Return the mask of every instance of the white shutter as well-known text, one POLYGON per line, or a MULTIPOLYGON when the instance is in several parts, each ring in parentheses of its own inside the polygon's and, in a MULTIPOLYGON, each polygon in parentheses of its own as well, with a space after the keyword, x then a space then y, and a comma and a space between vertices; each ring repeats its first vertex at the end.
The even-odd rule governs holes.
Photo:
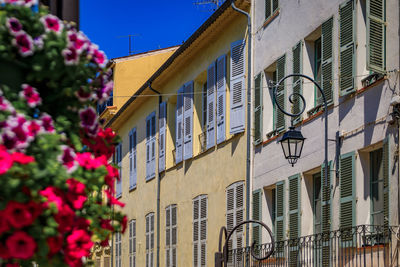
POLYGON ((155 176, 155 167, 156 159, 155 161, 156 155, 156 115, 154 111, 151 115, 151 149, 150 168, 150 178, 156 177, 155 176))
POLYGON ((136 257, 136 222, 135 220, 131 220, 129 224, 129 266, 131 267, 135 267, 136 265, 136 261, 135 263, 136 257))
POLYGON ((230 74, 230 133, 233 134, 244 131, 245 125, 245 53, 244 55, 245 47, 245 40, 239 40, 231 44, 230 74))
POLYGON ((207 124, 206 145, 207 150, 215 145, 215 99, 216 95, 215 93, 216 71, 215 62, 214 62, 208 67, 207 72, 207 124))
POLYGON ((191 81, 184 85, 184 106, 183 104, 184 110, 184 136, 183 155, 183 159, 186 160, 192 157, 193 153, 193 98, 193 81, 191 81))
POLYGON ((217 122, 216 120, 217 126, 217 144, 221 143, 221 142, 225 141, 225 113, 226 113, 225 109, 226 105, 225 106, 226 100, 226 57, 227 56, 223 55, 217 59, 217 65, 216 63, 217 68, 216 75, 217 80, 216 81, 217 99, 216 105, 217 107, 216 112, 217 118, 216 116, 217 122))
POLYGON ((158 171, 160 172, 165 170, 165 151, 166 143, 165 145, 166 137, 166 121, 167 103, 163 101, 160 105, 159 124, 159 169, 158 171))
POLYGON ((130 190, 136 187, 137 179, 136 159, 136 153, 137 135, 136 128, 133 128, 129 133, 129 150, 130 170, 130 179, 129 188, 130 190))
POLYGON ((122 143, 119 143, 116 147, 115 156, 119 171, 119 179, 117 179, 116 186, 116 197, 120 197, 122 194, 122 167, 121 163, 122 159, 122 143))
POLYGON ((200 258, 199 256, 200 261, 200 265, 201 267, 206 266, 207 260, 207 243, 206 245, 207 239, 207 213, 208 213, 207 209, 208 209, 207 197, 208 196, 204 195, 200 197, 200 219, 199 217, 200 223, 200 236, 199 234, 200 240, 200 258))
POLYGON ((177 234, 177 213, 176 215, 177 210, 176 205, 171 205, 166 208, 166 267, 176 267, 176 254, 177 234))
POLYGON ((196 267, 198 266, 199 260, 199 216, 199 204, 200 202, 199 197, 196 197, 193 201, 193 266, 196 267))
POLYGON ((177 252, 176 254, 177 248, 176 249, 177 243, 177 207, 176 205, 172 205, 171 212, 171 258, 171 265, 172 267, 176 267, 177 265, 177 252))
POLYGON ((183 145, 183 94, 182 96, 183 91, 183 87, 178 90, 177 100, 176 111, 176 151, 175 160, 176 164, 177 164, 182 161, 183 145))

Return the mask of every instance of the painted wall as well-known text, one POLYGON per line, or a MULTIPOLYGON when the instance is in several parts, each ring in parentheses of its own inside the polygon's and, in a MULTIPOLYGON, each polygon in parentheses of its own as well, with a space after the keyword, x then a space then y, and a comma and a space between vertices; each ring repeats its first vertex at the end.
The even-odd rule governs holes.
MULTIPOLYGON (((303 49, 303 73, 312 77, 313 49, 307 41, 319 32, 322 23, 333 16, 333 93, 333 105, 329 107, 328 138, 334 139, 337 131, 345 136, 341 149, 341 155, 354 151, 356 155, 355 169, 356 177, 356 225, 370 224, 369 169, 369 152, 382 146, 382 140, 388 137, 390 150, 390 224, 398 224, 398 164, 396 160, 398 143, 398 137, 395 125, 390 124, 392 108, 390 104, 392 97, 399 94, 399 73, 388 73, 384 80, 362 90, 361 80, 370 73, 366 68, 366 19, 365 14, 366 0, 355 1, 357 14, 356 81, 357 93, 349 96, 339 97, 338 89, 339 85, 338 59, 339 49, 338 45, 339 37, 339 6, 343 1, 279 1, 280 7, 278 15, 265 26, 264 15, 264 1, 255 1, 254 29, 254 75, 265 71, 282 55, 286 53, 286 74, 292 73, 292 48, 301 40, 306 40, 303 49)), ((264 188, 262 211, 263 221, 272 225, 270 215, 271 211, 269 190, 277 181, 286 180, 285 188, 288 189, 288 176, 301 173, 301 236, 313 234, 312 191, 312 174, 319 171, 324 158, 324 120, 322 114, 313 119, 304 111, 303 120, 309 120, 298 128, 306 138, 301 158, 293 168, 284 158, 281 146, 277 141, 280 137, 267 136, 273 129, 273 115, 272 92, 269 87, 263 74, 263 126, 262 133, 264 144, 255 147, 253 180, 253 190, 264 188)), ((397 1, 386 0, 386 7, 386 66, 387 70, 399 69, 399 5, 397 1)), ((340 188, 338 179, 333 185, 332 229, 337 229, 339 225, 339 210, 340 188)), ((304 82, 303 93, 307 103, 306 112, 314 109, 314 85, 304 82)), ((335 160, 335 142, 329 141, 329 160, 335 160)), ((288 222, 288 191, 285 190, 285 197, 286 227, 288 222)), ((288 96, 292 90, 291 86, 287 86, 286 103, 287 110, 290 111, 288 96)), ((286 128, 290 123, 290 118, 286 116, 286 128)), ((290 77, 286 84, 292 84, 290 77)), ((266 242, 266 233, 263 240, 266 242)))

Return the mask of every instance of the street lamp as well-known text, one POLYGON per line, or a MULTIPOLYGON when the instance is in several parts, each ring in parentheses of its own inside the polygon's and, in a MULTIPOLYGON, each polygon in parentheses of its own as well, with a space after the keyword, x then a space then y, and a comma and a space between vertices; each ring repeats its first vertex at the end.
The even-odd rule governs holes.
MULTIPOLYGON (((303 74, 289 74, 281 79, 278 83, 274 88, 273 93, 273 100, 276 105, 280 111, 284 114, 293 118, 300 116, 304 111, 306 106, 306 102, 304 98, 301 94, 297 93, 292 93, 289 97, 289 102, 294 103, 295 96, 298 96, 298 101, 302 100, 301 101, 303 105, 299 112, 295 113, 288 113, 281 107, 277 101, 277 90, 282 83, 289 77, 302 77, 310 81, 315 84, 321 94, 323 102, 324 107, 325 123, 325 157, 324 162, 325 170, 324 172, 325 184, 327 187, 328 177, 328 138, 327 134, 328 130, 328 114, 327 103, 325 95, 321 87, 315 80, 310 77, 303 74)), ((302 150, 305 137, 304 139, 300 131, 296 131, 293 125, 293 120, 292 124, 288 131, 283 135, 280 141, 285 157, 293 167, 301 155, 302 150)))

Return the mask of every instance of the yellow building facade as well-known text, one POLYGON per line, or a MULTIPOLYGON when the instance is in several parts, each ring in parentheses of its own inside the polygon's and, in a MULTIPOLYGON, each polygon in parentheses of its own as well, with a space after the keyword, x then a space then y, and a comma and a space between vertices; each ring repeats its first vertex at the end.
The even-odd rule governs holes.
MULTIPOLYGON (((247 145, 246 141, 247 49, 247 18, 232 8, 230 1, 226 1, 219 9, 148 78, 106 124, 119 134, 122 140, 116 151, 116 162, 121 168, 121 182, 116 184, 117 195, 126 205, 123 210, 129 217, 129 226, 124 235, 118 234, 113 236, 112 266, 214 266, 214 254, 218 249, 219 230, 223 226, 232 227, 246 218, 246 159, 247 145)), ((119 62, 114 67, 115 86, 129 83, 117 78, 133 75, 140 70, 118 68, 119 62)), ((245 228, 234 235, 231 246, 242 247, 245 243, 245 228)), ((236 6, 246 11, 250 9, 249 1, 236 0, 236 6)))

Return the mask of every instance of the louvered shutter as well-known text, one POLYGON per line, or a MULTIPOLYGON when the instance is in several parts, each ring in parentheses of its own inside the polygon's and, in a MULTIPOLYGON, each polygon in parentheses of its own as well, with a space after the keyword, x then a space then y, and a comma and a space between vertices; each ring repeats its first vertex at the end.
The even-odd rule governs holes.
POLYGON ((166 267, 170 267, 171 265, 170 253, 171 249, 171 227, 171 206, 168 206, 166 209, 166 228, 165 226, 166 232, 166 267))
POLYGON ((325 177, 325 167, 324 163, 321 167, 321 181, 322 189, 321 187, 322 192, 321 201, 321 229, 322 233, 327 233, 322 236, 321 244, 322 246, 321 252, 321 256, 322 266, 329 266, 331 257, 330 251, 331 241, 329 237, 329 233, 331 230, 331 188, 332 182, 331 175, 332 163, 331 160, 328 164, 328 175, 326 180, 325 177))
POLYGON ((233 134, 243 132, 245 127, 245 40, 239 40, 231 44, 230 77, 230 133, 233 134))
POLYGON ((195 267, 199 266, 199 219, 199 207, 200 201, 198 197, 193 200, 193 266, 195 267))
POLYGON ((135 220, 131 220, 129 224, 129 266, 131 267, 135 267, 136 265, 136 222, 135 220))
POLYGON ((177 213, 176 215, 177 210, 176 205, 171 205, 166 208, 166 266, 169 267, 176 267, 176 253, 177 233, 177 213))
POLYGON ((227 56, 223 55, 218 58, 216 64, 217 68, 216 75, 217 80, 216 81, 217 99, 216 105, 217 107, 216 112, 217 118, 216 116, 217 132, 217 144, 221 143, 221 142, 225 141, 225 129, 226 113, 225 109, 226 105, 226 57, 227 56))
POLYGON ((200 200, 200 265, 201 267, 206 266, 207 256, 206 242, 207 240, 207 217, 208 209, 207 196, 203 195, 200 200))
POLYGON ((300 175, 298 174, 293 176, 289 177, 289 239, 292 239, 289 242, 289 262, 290 262, 289 266, 297 266, 298 261, 298 257, 299 245, 296 241, 299 236, 300 238, 300 224, 301 220, 300 215, 301 200, 300 193, 300 175))
POLYGON ((129 189, 132 189, 136 187, 137 181, 137 171, 136 158, 137 156, 136 151, 137 139, 137 135, 136 128, 135 128, 130 131, 129 136, 129 148, 130 168, 130 184, 129 189))
MULTIPOLYGON (((275 103, 274 105, 275 109, 275 131, 279 132, 285 129, 285 118, 284 113, 281 112, 278 107, 277 108, 275 103)), ((276 74, 277 80, 274 82, 278 83, 285 75, 286 63, 286 55, 284 55, 278 59, 276 65, 276 74)), ((285 109, 285 82, 286 84, 285 80, 277 89, 276 100, 278 104, 279 104, 281 108, 285 109)))
POLYGON ((207 203, 207 195, 202 195, 197 197, 193 201, 193 266, 197 267, 198 266, 202 266, 200 267, 206 266, 207 254, 206 244, 207 238, 207 208, 208 210, 207 203))
POLYGON ((176 267, 177 265, 177 247, 176 249, 177 241, 177 207, 176 205, 172 205, 171 210, 171 265, 172 267, 176 267))
MULTIPOLYGON (((294 76, 293 79, 293 92, 294 96, 293 100, 292 109, 293 113, 299 113, 302 107, 301 105, 302 103, 300 99, 299 94, 302 94, 302 87, 303 83, 301 78, 298 76, 294 76)), ((303 42, 301 41, 294 46, 292 50, 293 56, 293 73, 298 74, 302 74, 302 50, 303 42)), ((301 115, 293 119, 292 117, 294 125, 295 124, 301 121, 302 119, 301 115)))
POLYGON ((256 76, 255 81, 254 105, 254 144, 256 145, 262 142, 263 138, 262 133, 262 120, 263 116, 262 111, 263 113, 262 90, 262 77, 261 73, 256 76))
POLYGON ((184 136, 183 155, 183 159, 186 160, 192 157, 193 153, 193 81, 191 81, 184 85, 184 136))
MULTIPOLYGON (((253 192, 252 202, 253 206, 252 211, 252 216, 253 220, 262 221, 262 190, 260 189, 253 192)), ((262 240, 261 226, 257 224, 253 224, 253 242, 254 242, 259 245, 261 244, 262 240)))
POLYGON ((150 178, 151 178, 155 177, 155 173, 156 157, 156 115, 154 111, 151 116, 151 152, 150 171, 150 178))
POLYGON ((271 7, 272 9, 272 0, 265 0, 265 19, 267 19, 271 16, 272 12, 271 7))
POLYGON ((375 71, 381 73, 385 72, 385 35, 386 31, 385 14, 385 0, 367 0, 367 66, 369 70, 375 71))
MULTIPOLYGON (((354 152, 343 155, 341 155, 340 160, 340 229, 343 231, 349 231, 350 228, 355 225, 355 202, 354 173, 354 152)), ((351 240, 352 236, 350 235, 346 237, 345 233, 343 240, 351 240)))
POLYGON ((158 171, 160 172, 165 170, 165 162, 166 158, 165 158, 166 138, 166 123, 167 103, 163 101, 160 105, 159 124, 159 162, 158 171))
POLYGON ((284 181, 283 181, 276 183, 276 208, 275 237, 276 241, 280 241, 284 240, 285 236, 284 235, 284 227, 285 229, 284 220, 285 215, 284 202, 284 195, 285 197, 284 190, 284 181))
POLYGON ((150 177, 150 173, 151 157, 151 118, 149 115, 146 119, 146 179, 147 181, 150 177))
POLYGON ((183 87, 178 90, 177 100, 176 113, 176 151, 175 160, 176 164, 177 164, 182 161, 183 153, 183 87))
POLYGON ((150 218, 150 232, 151 230, 150 237, 150 266, 153 267, 154 265, 154 213, 151 213, 150 218))
POLYGON ((340 71, 339 75, 340 94, 343 96, 352 92, 355 91, 355 57, 356 53, 355 42, 355 21, 356 21, 354 0, 349 0, 344 3, 340 5, 339 9, 340 23, 340 71))
POLYGON ((116 162, 118 166, 119 172, 119 179, 117 179, 116 184, 116 197, 120 197, 122 194, 122 156, 122 143, 119 143, 116 147, 116 153, 115 151, 116 157, 116 162))
POLYGON ((214 61, 208 68, 207 71, 207 124, 206 145, 207 150, 215 145, 215 112, 216 84, 216 65, 214 61))
MULTIPOLYGON (((235 225, 235 188, 234 186, 230 186, 226 191, 227 206, 226 219, 227 230, 229 234, 230 233, 235 225)), ((228 242, 228 250, 232 250, 235 246, 233 245, 237 242, 235 242, 235 235, 234 233, 228 242)), ((228 258, 228 263, 232 263, 232 253, 229 253, 228 258)))
POLYGON ((331 103, 333 100, 332 84, 333 74, 333 39, 332 35, 333 31, 333 18, 330 18, 322 24, 321 46, 322 50, 322 63, 321 86, 323 90, 327 103, 331 103))
POLYGON ((390 155, 389 144, 389 140, 390 139, 386 138, 383 143, 382 156, 383 179, 383 205, 384 205, 383 209, 384 215, 384 224, 385 226, 389 226, 389 191, 389 179, 390 171, 389 173, 390 167, 389 163, 390 155))

